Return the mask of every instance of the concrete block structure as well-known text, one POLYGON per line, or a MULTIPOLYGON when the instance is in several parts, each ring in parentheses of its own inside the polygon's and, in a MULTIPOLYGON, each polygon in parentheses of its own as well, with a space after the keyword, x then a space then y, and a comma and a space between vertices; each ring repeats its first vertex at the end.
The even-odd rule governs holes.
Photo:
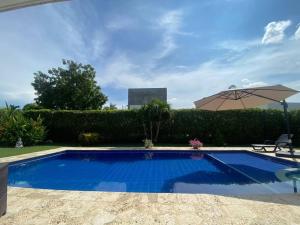
POLYGON ((137 109, 144 105, 144 104, 148 104, 150 102, 155 99, 158 99, 162 101, 167 102, 167 88, 131 88, 129 89, 128 90, 128 109, 137 109))

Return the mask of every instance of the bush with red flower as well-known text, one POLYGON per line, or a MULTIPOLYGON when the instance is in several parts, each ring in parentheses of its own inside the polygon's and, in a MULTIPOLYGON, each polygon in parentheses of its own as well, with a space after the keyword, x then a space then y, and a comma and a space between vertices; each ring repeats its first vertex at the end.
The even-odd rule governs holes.
POLYGON ((199 140, 196 138, 191 140, 190 139, 189 143, 193 148, 194 149, 200 149, 198 148, 203 147, 203 143, 199 140))

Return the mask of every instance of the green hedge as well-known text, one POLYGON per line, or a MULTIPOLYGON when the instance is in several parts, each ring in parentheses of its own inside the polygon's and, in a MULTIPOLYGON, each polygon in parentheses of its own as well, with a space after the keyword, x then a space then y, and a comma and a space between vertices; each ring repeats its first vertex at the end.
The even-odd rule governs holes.
MULTIPOLYGON (((285 132, 284 118, 282 112, 277 110, 248 110, 232 111, 212 112, 189 109, 187 110, 172 110, 172 119, 167 123, 162 126, 159 138, 159 142, 164 143, 186 143, 189 139, 197 137, 206 144, 246 145, 251 143, 260 142, 266 139, 275 140, 281 133, 285 132)), ((25 111, 25 115, 34 119, 39 115, 43 118, 44 124, 47 128, 48 134, 48 139, 61 142, 77 142, 79 134, 83 132, 95 132, 99 133, 103 143, 140 143, 144 137, 142 126, 138 119, 138 112, 133 110, 97 111, 61 111, 37 110, 35 111, 25 111)), ((292 133, 295 135, 294 141, 298 146, 300 143, 300 111, 292 111, 290 115, 292 133)))
POLYGON ((143 132, 142 128, 137 120, 137 112, 133 111, 98 111, 94 110, 88 111, 66 111, 64 110, 60 111, 40 110, 32 111, 25 111, 25 115, 29 117, 35 118, 39 115, 43 118, 44 124, 47 128, 48 138, 54 141, 65 142, 77 142, 79 134, 85 132, 94 132, 99 133, 104 143, 111 143, 120 142, 120 143, 141 141, 143 138, 143 132))

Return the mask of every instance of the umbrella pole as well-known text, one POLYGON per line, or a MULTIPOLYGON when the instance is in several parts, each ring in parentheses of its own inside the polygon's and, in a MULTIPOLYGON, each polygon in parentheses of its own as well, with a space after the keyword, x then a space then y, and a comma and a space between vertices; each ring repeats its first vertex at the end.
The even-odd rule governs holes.
POLYGON ((290 126, 289 122, 288 113, 287 108, 288 110, 288 105, 286 101, 284 100, 283 99, 282 103, 284 110, 285 124, 286 122, 286 128, 288 136, 289 143, 288 143, 290 151, 291 152, 293 152, 292 141, 291 142, 290 126))

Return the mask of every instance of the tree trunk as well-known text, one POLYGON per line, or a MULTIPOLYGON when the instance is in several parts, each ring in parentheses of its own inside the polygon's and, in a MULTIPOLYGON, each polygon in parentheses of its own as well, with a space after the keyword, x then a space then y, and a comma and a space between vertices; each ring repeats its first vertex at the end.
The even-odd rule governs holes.
POLYGON ((162 116, 160 112, 159 117, 156 128, 155 142, 157 142, 158 137, 160 128, 161 120, 161 118, 162 116))
POLYGON ((150 138, 152 142, 153 139, 153 125, 151 120, 150 125, 150 138))
POLYGON ((157 142, 160 129, 161 122, 159 121, 157 124, 156 130, 155 141, 156 142, 157 142))
POLYGON ((143 126, 145 139, 148 139, 147 130, 145 123, 143 123, 143 126))

